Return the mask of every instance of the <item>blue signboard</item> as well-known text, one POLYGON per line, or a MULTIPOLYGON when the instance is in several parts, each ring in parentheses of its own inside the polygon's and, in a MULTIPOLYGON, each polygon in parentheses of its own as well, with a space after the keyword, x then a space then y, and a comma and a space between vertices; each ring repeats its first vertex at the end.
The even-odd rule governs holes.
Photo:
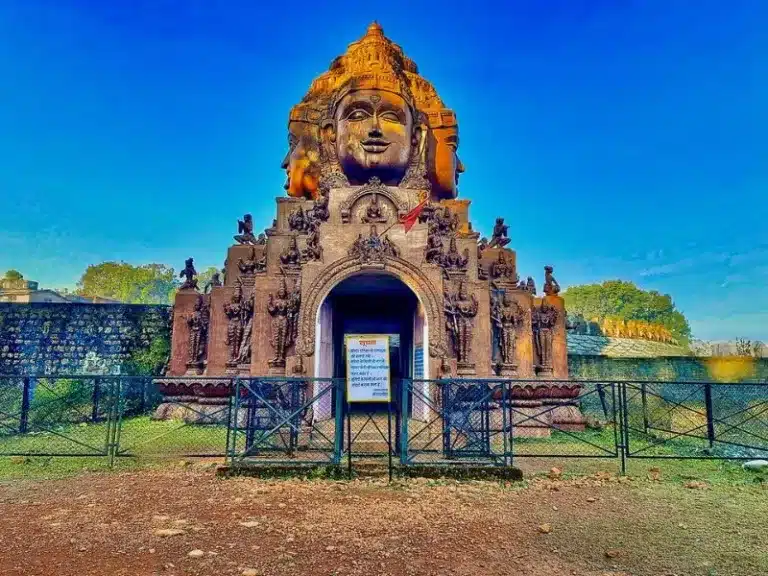
POLYGON ((423 346, 416 346, 414 352, 414 370, 413 379, 424 379, 424 351, 423 346))

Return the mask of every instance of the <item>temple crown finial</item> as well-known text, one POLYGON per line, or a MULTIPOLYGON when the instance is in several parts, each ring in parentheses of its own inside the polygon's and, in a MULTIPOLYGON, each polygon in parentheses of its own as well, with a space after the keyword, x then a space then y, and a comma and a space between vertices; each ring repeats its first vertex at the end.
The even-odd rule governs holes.
POLYGON ((366 35, 383 35, 383 29, 378 22, 374 20, 368 27, 366 35))

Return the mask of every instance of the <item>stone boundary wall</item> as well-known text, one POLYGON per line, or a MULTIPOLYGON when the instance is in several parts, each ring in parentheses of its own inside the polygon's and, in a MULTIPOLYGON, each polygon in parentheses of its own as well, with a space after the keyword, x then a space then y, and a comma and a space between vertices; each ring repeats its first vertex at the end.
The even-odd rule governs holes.
POLYGON ((170 339, 170 325, 171 307, 154 305, 45 303, 19 304, 0 303, 0 374, 76 374, 85 372, 86 355, 90 352, 102 364, 113 370, 121 366, 134 353, 148 348, 154 340, 159 338, 170 339))
POLYGON ((687 381, 768 381, 768 358, 732 357, 677 357, 635 358, 614 358, 601 356, 568 355, 570 378, 581 380, 634 380, 687 381))

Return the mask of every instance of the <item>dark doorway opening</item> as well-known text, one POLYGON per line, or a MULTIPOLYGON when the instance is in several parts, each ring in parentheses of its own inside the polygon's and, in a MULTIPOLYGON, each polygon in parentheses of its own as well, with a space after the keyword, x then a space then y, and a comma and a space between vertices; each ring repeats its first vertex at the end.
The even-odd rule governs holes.
MULTIPOLYGON (((328 296, 332 311, 333 343, 333 377, 346 379, 346 365, 345 334, 390 334, 390 373, 392 389, 392 409, 399 417, 401 379, 412 377, 414 320, 419 302, 414 294, 403 282, 389 275, 377 273, 356 275, 339 283, 328 296)), ((352 411, 387 411, 387 406, 375 403, 369 404, 352 404, 352 411)))

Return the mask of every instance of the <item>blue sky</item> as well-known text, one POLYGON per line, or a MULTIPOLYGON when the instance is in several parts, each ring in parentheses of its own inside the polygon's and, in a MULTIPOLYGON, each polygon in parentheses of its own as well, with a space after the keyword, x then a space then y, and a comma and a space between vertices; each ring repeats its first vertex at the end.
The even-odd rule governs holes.
POLYGON ((456 2, 264 3, 240 0, 2 0, 0 10, 0 271, 13 267, 47 287, 73 286, 87 265, 107 260, 168 263, 179 269, 190 255, 200 267, 222 264, 239 216, 249 210, 261 229, 272 221, 275 197, 283 193, 287 114, 317 75, 376 18, 413 59, 459 118, 464 173, 459 194, 470 199, 475 228, 489 234, 495 215, 506 217, 522 275, 542 276, 542 266, 551 263, 562 286, 620 278, 671 294, 699 338, 768 338, 768 57, 768 1, 669 0, 456 2))

